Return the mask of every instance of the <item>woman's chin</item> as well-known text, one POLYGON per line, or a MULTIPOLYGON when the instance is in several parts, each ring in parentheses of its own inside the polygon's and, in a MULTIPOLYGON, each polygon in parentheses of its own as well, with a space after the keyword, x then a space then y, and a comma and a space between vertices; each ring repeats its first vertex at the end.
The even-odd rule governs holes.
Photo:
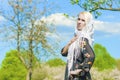
POLYGON ((83 30, 80 28, 81 29, 76 29, 79 31, 83 30))

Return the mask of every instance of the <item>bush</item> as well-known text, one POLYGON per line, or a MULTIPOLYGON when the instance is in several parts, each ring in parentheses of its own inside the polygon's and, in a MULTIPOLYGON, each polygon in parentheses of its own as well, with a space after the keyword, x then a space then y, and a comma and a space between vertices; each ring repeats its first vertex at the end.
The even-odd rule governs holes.
POLYGON ((55 67, 65 65, 65 62, 59 58, 54 58, 56 59, 52 59, 46 62, 50 67, 55 67))
POLYGON ((96 55, 95 62, 94 63, 94 67, 97 67, 98 69, 99 70, 112 69, 116 67, 116 62, 114 58, 110 56, 111 55, 107 52, 106 48, 99 44, 95 44, 94 47, 94 51, 96 55))
POLYGON ((3 61, 2 60, 2 64, 0 70, 0 80, 25 80, 27 71, 22 63, 19 59, 17 55, 17 51, 15 50, 9 50, 11 51, 7 52, 5 57, 3 61))
POLYGON ((116 61, 116 65, 119 71, 120 69, 120 59, 117 59, 116 61))

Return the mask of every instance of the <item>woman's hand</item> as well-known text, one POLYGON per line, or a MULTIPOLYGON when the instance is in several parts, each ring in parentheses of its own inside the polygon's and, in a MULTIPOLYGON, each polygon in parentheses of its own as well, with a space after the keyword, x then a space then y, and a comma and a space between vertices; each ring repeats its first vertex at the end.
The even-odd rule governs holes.
POLYGON ((83 70, 81 69, 77 69, 73 71, 70 71, 70 74, 73 75, 79 75, 79 73, 83 70))
POLYGON ((77 38, 78 40, 78 36, 76 36, 72 38, 68 44, 70 45, 71 44, 75 41, 76 41, 77 38))
POLYGON ((79 37, 76 36, 74 37, 70 40, 70 41, 63 49, 62 54, 64 54, 68 52, 68 49, 71 44, 79 37))

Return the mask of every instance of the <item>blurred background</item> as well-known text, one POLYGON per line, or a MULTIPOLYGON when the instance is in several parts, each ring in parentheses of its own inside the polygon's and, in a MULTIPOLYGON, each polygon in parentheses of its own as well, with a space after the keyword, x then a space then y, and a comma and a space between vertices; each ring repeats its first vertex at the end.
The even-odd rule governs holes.
POLYGON ((120 0, 0 0, 0 80, 64 80, 64 74, 66 63, 67 58, 62 56, 61 54, 61 50, 74 35, 74 28, 76 27, 76 23, 78 14, 82 11, 89 11, 93 14, 94 18, 94 43, 92 48, 93 48, 96 55, 96 58, 92 68, 91 71, 92 76, 93 80, 120 80, 120 50, 119 52, 120 44, 120 8, 120 0))

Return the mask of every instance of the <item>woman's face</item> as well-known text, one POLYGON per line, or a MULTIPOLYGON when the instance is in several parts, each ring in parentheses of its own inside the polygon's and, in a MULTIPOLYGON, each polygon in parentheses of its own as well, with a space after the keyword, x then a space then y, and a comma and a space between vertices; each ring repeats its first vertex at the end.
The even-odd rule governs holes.
POLYGON ((83 28, 84 27, 86 26, 85 16, 83 14, 79 14, 77 22, 77 30, 81 31, 83 28))

